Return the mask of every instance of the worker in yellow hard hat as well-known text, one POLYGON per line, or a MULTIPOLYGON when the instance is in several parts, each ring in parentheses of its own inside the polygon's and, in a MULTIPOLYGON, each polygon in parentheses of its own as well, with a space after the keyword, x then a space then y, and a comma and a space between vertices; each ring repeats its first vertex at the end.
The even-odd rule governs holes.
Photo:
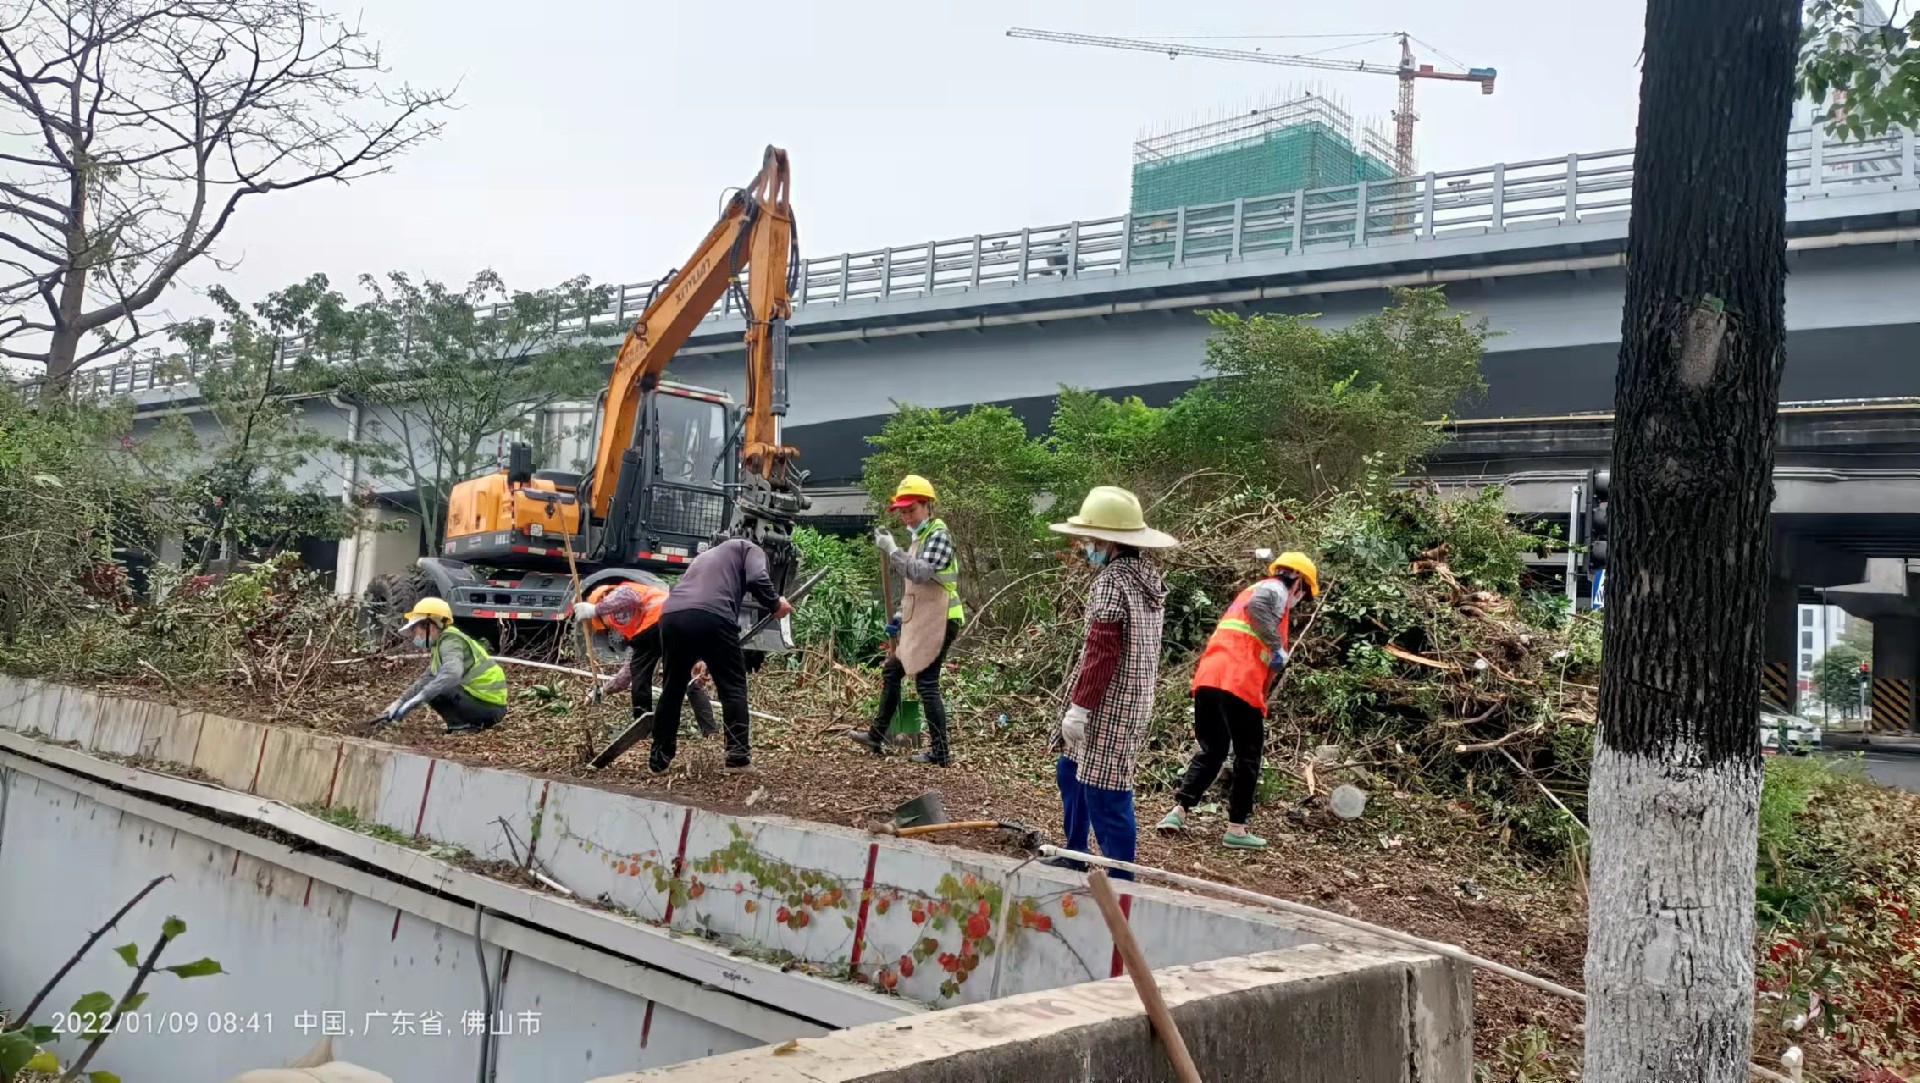
POLYGON ((1319 596, 1318 566, 1304 553, 1288 550, 1272 560, 1263 579, 1241 591, 1220 620, 1203 653, 1192 684, 1195 735, 1200 747, 1188 767, 1176 795, 1177 804, 1158 824, 1160 831, 1185 831, 1188 813, 1199 803, 1231 753, 1233 761, 1224 846, 1236 849, 1262 849, 1267 842, 1250 831, 1248 825, 1259 778, 1270 689, 1289 661, 1291 613, 1302 598, 1319 596))
POLYGON ((905 676, 913 675, 929 733, 929 748, 910 757, 914 763, 944 767, 951 763, 948 720, 938 680, 948 651, 963 625, 964 613, 958 591, 959 561, 948 525, 934 515, 935 488, 925 477, 909 474, 898 485, 889 506, 909 531, 910 543, 904 550, 887 527, 876 528, 875 540, 888 565, 902 577, 901 609, 890 617, 886 632, 894 647, 883 667, 883 687, 876 717, 868 728, 848 731, 848 738, 877 755, 886 754, 886 734, 899 705, 905 676))
POLYGON ((419 600, 406 614, 399 633, 418 648, 429 650, 429 671, 380 714, 375 724, 393 724, 423 704, 432 708, 445 720, 447 733, 478 733, 498 724, 508 711, 508 685, 503 669, 481 643, 454 627, 452 610, 444 599, 430 596, 419 600))

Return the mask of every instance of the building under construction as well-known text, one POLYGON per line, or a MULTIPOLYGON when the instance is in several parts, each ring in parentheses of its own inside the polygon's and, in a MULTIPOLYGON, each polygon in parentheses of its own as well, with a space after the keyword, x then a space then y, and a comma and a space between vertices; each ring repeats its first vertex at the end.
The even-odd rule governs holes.
POLYGON ((1135 214, 1298 190, 1332 187, 1395 177, 1393 144, 1380 129, 1357 124, 1337 100, 1316 91, 1246 113, 1139 139, 1134 146, 1130 207, 1135 214))

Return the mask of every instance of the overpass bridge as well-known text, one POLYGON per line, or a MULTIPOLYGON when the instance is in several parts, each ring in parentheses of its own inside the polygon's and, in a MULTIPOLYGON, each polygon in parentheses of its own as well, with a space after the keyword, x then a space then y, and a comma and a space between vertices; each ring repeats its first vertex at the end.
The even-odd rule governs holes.
MULTIPOLYGON (((791 354, 793 406, 785 428, 819 483, 857 478, 866 443, 899 401, 942 408, 1002 402, 1042 425, 1061 384, 1165 401, 1201 377, 1207 310, 1318 314, 1335 326, 1380 308, 1391 286, 1443 285, 1456 307, 1486 318, 1496 332, 1484 365, 1490 393, 1467 417, 1542 416, 1609 408, 1617 353, 1632 165, 1632 150, 1614 150, 1028 228, 806 259, 799 268, 791 354)), ((1789 154, 1787 195, 1790 245, 1788 399, 1874 398, 1909 393, 1920 348, 1920 264, 1911 247, 1920 232, 1920 182, 1912 133, 1841 143, 1815 129, 1794 133, 1789 154)), ((703 322, 673 366, 678 379, 742 391, 741 320, 728 300, 703 322)), ((132 396, 148 409, 192 405, 192 384, 171 384, 152 358, 130 358, 84 373, 85 390, 132 396)), ((641 308, 653 283, 617 287, 606 309, 574 322, 572 333, 614 345, 641 308)), ((315 402, 316 423, 333 410, 315 402)))

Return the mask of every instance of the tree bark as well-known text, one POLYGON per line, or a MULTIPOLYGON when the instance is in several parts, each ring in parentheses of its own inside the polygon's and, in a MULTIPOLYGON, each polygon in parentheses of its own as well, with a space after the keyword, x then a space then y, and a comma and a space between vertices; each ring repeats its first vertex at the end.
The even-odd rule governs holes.
POLYGON ((1752 1026, 1755 859, 1761 767, 1756 726, 1771 545, 1768 519, 1778 386, 1784 361, 1785 157, 1800 18, 1799 0, 1649 0, 1613 452, 1613 540, 1598 737, 1591 785, 1592 855, 1585 1078, 1593 1083, 1740 1083, 1746 1079, 1752 1026))

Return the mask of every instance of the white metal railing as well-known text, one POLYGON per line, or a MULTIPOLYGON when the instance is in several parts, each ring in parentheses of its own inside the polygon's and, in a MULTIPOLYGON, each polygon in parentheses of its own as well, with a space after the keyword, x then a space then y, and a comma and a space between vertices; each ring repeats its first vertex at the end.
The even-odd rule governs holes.
MULTIPOLYGON (((1087 279, 1180 267, 1273 259, 1360 246, 1393 245, 1626 217, 1630 206, 1633 151, 1629 149, 1518 162, 1138 213, 802 260, 796 271, 795 306, 810 307, 969 293, 1028 283, 1087 279)), ((1814 127, 1789 134, 1787 199, 1796 201, 1864 191, 1917 187, 1914 134, 1906 131, 1866 140, 1840 141, 1814 127)), ((96 396, 132 393, 190 377, 154 353, 122 358, 75 374, 78 390, 96 396)), ((614 286, 604 309, 564 320, 557 329, 579 333, 619 333, 643 310, 654 281, 614 286)), ((705 318, 710 321, 738 319, 731 293, 705 318)), ((282 353, 289 365, 301 356, 302 343, 295 338, 282 353)))

